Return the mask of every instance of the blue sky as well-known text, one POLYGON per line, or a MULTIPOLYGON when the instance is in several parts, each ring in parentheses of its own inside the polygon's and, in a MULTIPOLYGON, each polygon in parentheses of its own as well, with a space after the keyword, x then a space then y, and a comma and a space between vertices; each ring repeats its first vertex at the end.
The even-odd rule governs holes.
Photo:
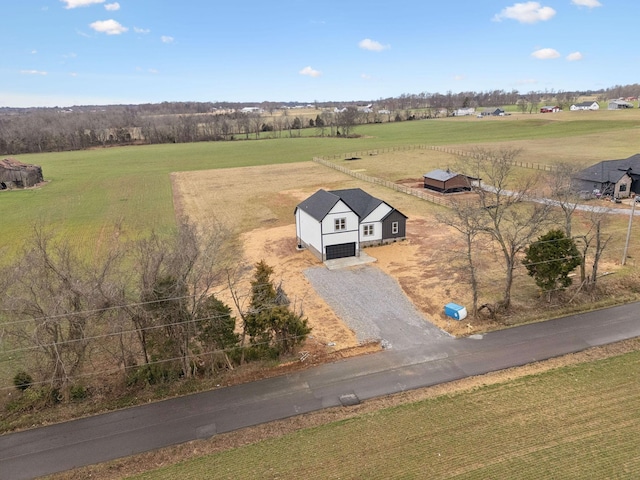
POLYGON ((452 0, 444 1, 422 0, 328 0, 317 2, 298 0, 259 1, 183 0, 8 0, 2 8, 2 41, 0 45, 0 105, 13 107, 156 103, 167 101, 227 101, 232 102, 373 100, 405 93, 504 90, 532 91, 597 89, 639 82, 640 49, 637 34, 640 17, 640 2, 617 0, 557 0, 539 1, 452 0))

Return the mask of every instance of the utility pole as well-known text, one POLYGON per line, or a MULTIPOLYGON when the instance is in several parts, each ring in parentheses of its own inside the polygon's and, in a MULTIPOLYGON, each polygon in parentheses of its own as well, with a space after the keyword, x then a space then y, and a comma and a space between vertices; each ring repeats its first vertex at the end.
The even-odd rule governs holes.
POLYGON ((627 255, 628 249, 631 233, 632 223, 634 215, 636 200, 634 197, 632 200, 632 207, 629 219, 627 235, 625 244, 624 251, 621 264, 624 265, 626 264, 627 255))

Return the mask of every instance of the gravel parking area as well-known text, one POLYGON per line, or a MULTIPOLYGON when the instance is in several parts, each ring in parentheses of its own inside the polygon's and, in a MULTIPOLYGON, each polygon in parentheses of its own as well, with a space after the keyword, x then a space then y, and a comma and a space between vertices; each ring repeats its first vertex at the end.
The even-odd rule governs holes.
POLYGON ((304 274, 317 292, 355 333, 359 341, 380 340, 385 348, 404 349, 440 341, 451 336, 430 323, 413 305, 405 295, 396 281, 374 266, 359 266, 331 271, 325 267, 306 268, 304 274))

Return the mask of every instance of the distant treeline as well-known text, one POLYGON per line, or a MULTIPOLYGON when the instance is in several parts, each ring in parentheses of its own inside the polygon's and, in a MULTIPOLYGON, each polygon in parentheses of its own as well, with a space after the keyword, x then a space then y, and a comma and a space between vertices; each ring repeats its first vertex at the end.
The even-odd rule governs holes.
POLYGON ((181 143, 289 136, 293 136, 303 128, 316 128, 318 135, 348 135, 359 124, 429 118, 452 114, 458 108, 487 108, 518 104, 520 111, 533 113, 542 102, 551 102, 566 109, 580 97, 589 96, 601 101, 613 98, 637 98, 640 94, 640 84, 634 84, 593 91, 558 92, 552 91, 522 93, 516 90, 508 91, 500 90, 477 92, 403 94, 397 97, 366 101, 340 102, 315 102, 308 104, 289 102, 234 103, 230 102, 164 102, 155 104, 32 108, 0 108, 0 156, 42 152, 77 150, 100 146, 135 144, 181 143), (251 107, 248 112, 241 109, 251 107))

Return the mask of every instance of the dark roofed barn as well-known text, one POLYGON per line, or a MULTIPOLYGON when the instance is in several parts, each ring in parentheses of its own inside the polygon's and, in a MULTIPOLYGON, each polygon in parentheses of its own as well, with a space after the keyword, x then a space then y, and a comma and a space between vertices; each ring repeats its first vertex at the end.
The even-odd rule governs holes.
POLYGON ((0 161, 0 189, 21 188, 31 187, 44 181, 41 167, 36 165, 26 164, 19 161, 13 158, 7 158, 0 161))

